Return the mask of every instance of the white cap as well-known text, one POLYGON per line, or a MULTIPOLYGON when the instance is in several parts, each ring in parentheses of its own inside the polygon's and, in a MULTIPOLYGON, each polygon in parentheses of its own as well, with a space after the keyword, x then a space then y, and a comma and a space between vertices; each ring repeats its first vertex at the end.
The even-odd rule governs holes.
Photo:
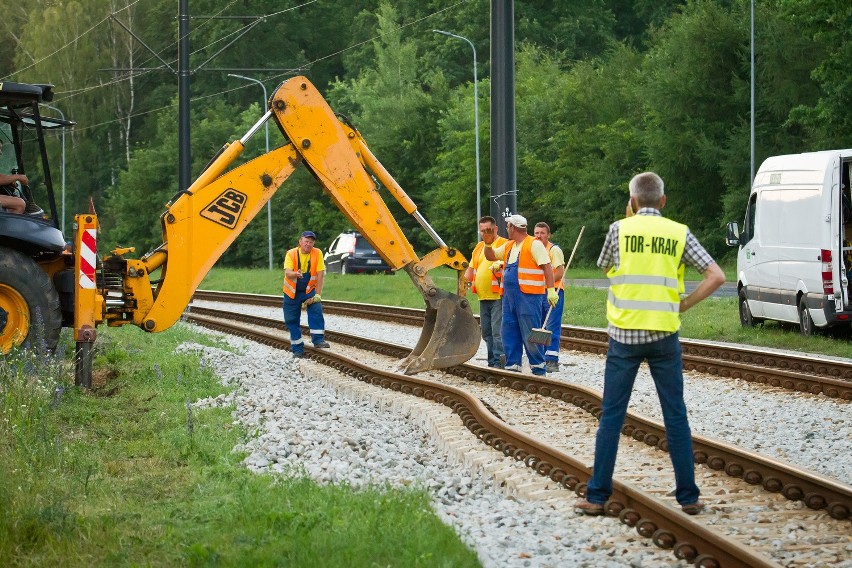
POLYGON ((506 218, 506 222, 518 228, 527 228, 527 222, 526 218, 518 214, 514 214, 506 218))

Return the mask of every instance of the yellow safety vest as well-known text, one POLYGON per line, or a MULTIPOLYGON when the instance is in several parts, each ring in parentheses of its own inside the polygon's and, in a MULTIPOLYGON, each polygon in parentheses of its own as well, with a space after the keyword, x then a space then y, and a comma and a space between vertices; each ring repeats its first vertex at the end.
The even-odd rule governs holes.
MULTIPOLYGON (((563 278, 559 279, 558 281, 554 280, 554 286, 556 290, 560 290, 564 289, 564 271, 563 273, 563 278)), ((546 248, 549 254, 553 246, 560 248, 552 242, 549 242, 546 248)), ((551 260, 552 262, 552 255, 551 260)), ((555 272, 555 266, 554 269, 555 272)))
MULTIPOLYGON (((313 248, 310 253, 310 278, 306 288, 306 293, 310 293, 314 288, 318 279, 317 274, 317 269, 321 255, 320 251, 316 248, 313 248)), ((296 280, 287 278, 285 273, 283 285, 283 292, 292 299, 296 298, 296 280)), ((291 255, 293 264, 296 270, 300 270, 300 249, 297 247, 288 251, 287 255, 291 255)))
POLYGON ((636 329, 675 332, 680 328, 680 294, 684 289, 682 259, 688 230, 687 226, 659 216, 647 215, 638 215, 619 221, 619 239, 618 246, 620 263, 618 269, 611 268, 608 274, 610 285, 607 306, 607 320, 620 329, 636 329))

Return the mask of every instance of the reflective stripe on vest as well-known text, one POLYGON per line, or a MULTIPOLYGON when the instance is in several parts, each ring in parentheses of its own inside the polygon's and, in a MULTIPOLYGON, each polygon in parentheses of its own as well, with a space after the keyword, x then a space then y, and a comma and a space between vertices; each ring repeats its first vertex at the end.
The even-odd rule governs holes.
MULTIPOLYGON (((564 271, 563 274, 563 278, 556 280, 554 275, 554 286, 557 291, 563 289, 564 289, 564 271)), ((551 248, 555 247, 559 248, 558 246, 551 242, 550 241, 546 247, 550 255, 551 248)), ((551 265, 553 259, 551 254, 551 265)), ((554 266, 554 273, 556 268, 554 266)))
POLYGON ((607 320, 620 329, 637 329, 674 332, 680 328, 680 301, 679 294, 683 289, 683 268, 681 264, 688 228, 684 225, 659 216, 647 215, 638 215, 619 221, 619 266, 617 270, 613 267, 608 274, 610 286, 607 304, 607 320))
MULTIPOLYGON (((502 270, 497 272, 492 272, 493 275, 491 281, 491 292, 501 294, 502 296, 502 289, 501 282, 499 278, 502 274, 502 270)), ((480 241, 474 249, 471 255, 471 260, 476 259, 478 254, 483 254, 483 259, 484 257, 483 250, 485 245, 484 241, 480 241)), ((471 265, 473 276, 471 291, 477 294, 476 281, 477 267, 482 263, 481 259, 476 268, 471 265)), ((492 244, 492 247, 499 248, 509 240, 498 236, 492 244)))
MULTIPOLYGON (((317 280, 317 269, 320 257, 320 251, 316 248, 312 248, 310 255, 310 278, 306 288, 306 293, 310 293, 315 287, 317 280)), ((283 284, 283 292, 292 299, 295 299, 296 293, 296 280, 287 278, 285 271, 285 276, 283 284)), ((293 256, 293 264, 296 270, 300 270, 300 265, 299 248, 297 247, 287 251, 287 255, 293 256)))
POLYGON ((531 236, 527 236, 522 244, 518 260, 518 282, 521 291, 527 294, 545 294, 546 290, 544 270, 537 265, 531 253, 532 243, 537 240, 531 236))

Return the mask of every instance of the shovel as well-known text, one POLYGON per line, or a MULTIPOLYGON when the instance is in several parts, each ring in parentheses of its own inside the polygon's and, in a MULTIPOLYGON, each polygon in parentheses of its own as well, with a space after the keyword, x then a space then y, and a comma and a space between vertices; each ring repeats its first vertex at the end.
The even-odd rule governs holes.
POLYGON ((552 337, 552 332, 546 328, 547 322, 553 308, 551 304, 541 328, 532 328, 527 339, 529 343, 544 345, 550 345, 552 337))
MULTIPOLYGON (((547 323, 553 307, 551 304, 546 315, 541 328, 532 328, 527 338, 528 342, 530 343, 548 346, 551 344, 552 336, 552 332, 546 329, 547 323)), ((576 241, 570 257, 566 265, 566 272, 571 263, 585 228, 583 225, 576 241)))

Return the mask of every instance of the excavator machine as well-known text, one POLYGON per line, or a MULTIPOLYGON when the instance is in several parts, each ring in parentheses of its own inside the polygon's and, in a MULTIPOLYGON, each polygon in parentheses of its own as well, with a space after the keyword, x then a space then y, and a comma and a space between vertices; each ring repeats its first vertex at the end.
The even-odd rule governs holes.
MULTIPOLYGON (((135 249, 120 247, 101 259, 97 253, 98 217, 94 212, 76 215, 74 239, 70 250, 53 230, 51 243, 29 242, 21 226, 11 235, 7 227, 19 223, 50 223, 46 220, 0 212, 0 347, 5 352, 28 339, 38 318, 48 343, 57 341, 59 324, 73 327, 76 346, 76 383, 90 386, 92 349, 98 325, 135 325, 148 332, 165 331, 179 319, 205 275, 299 165, 307 168, 343 214, 394 270, 404 270, 425 299, 426 315, 420 339, 409 356, 399 363, 406 374, 452 366, 471 359, 480 342, 479 327, 466 300, 463 274, 468 262, 459 251, 446 245, 417 209, 416 205, 372 153, 360 133, 344 118, 339 118, 306 77, 294 77, 281 84, 271 96, 265 114, 239 139, 225 145, 188 189, 176 193, 161 216, 163 244, 138 259, 127 258, 135 249), (436 242, 438 248, 419 258, 379 193, 378 181, 436 242), (281 146, 239 166, 230 168, 253 136, 271 119, 278 127, 286 142, 281 146), (435 285, 428 272, 443 265, 457 271, 455 290, 445 291, 435 285), (13 275, 24 264, 28 278, 13 275)), ((39 95, 33 96, 28 110, 12 109, 0 86, 0 121, 6 108, 16 131, 38 122, 39 95)))

